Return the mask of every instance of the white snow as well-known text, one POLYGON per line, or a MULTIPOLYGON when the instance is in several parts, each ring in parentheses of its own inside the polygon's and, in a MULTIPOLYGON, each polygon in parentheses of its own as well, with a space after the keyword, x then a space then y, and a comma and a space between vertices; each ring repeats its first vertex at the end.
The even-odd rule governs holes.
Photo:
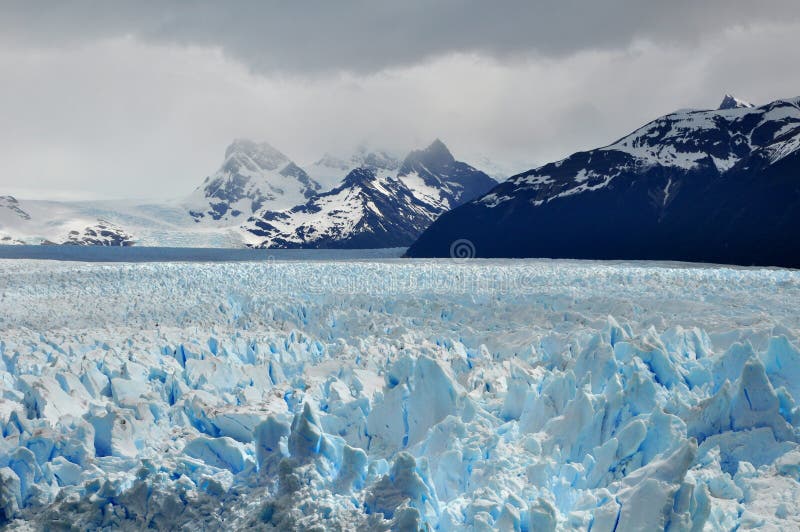
POLYGON ((450 202, 447 196, 446 183, 439 188, 427 185, 416 172, 395 176, 395 170, 386 168, 369 167, 370 177, 363 182, 340 187, 310 200, 305 209, 295 208, 273 213, 266 221, 271 227, 267 236, 252 234, 254 223, 249 221, 244 227, 252 232, 245 232, 244 240, 251 245, 268 248, 276 245, 276 241, 281 243, 288 242, 308 245, 324 239, 344 239, 355 235, 359 231, 371 230, 369 226, 362 223, 370 211, 380 218, 386 217, 374 203, 367 199, 373 192, 365 189, 373 189, 388 200, 405 201, 407 212, 417 213, 421 218, 432 221, 441 213, 450 209, 450 202), (407 201, 408 193, 424 205, 407 201))
POLYGON ((495 193, 491 193, 483 197, 478 200, 479 202, 485 204, 488 208, 493 208, 505 202, 513 199, 513 197, 508 195, 499 195, 495 193))
POLYGON ((580 183, 581 182, 587 181, 594 174, 590 171, 585 170, 587 169, 581 169, 575 177, 575 181, 580 183))
MULTIPOLYGON (((602 149, 622 151, 634 156, 643 164, 648 165, 656 164, 689 170, 695 167, 699 161, 705 158, 707 154, 680 150, 673 144, 700 132, 720 128, 720 123, 733 123, 742 121, 754 114, 760 115, 760 123, 788 121, 773 135, 773 139, 795 128, 800 120, 800 110, 794 100, 783 100, 761 107, 754 107, 749 103, 733 98, 741 106, 732 108, 707 111, 682 110, 655 120, 616 142, 602 149), (657 147, 650 146, 657 141, 657 147)), ((731 168, 740 159, 731 152, 726 159, 712 158, 718 169, 723 173, 731 168)), ((768 150, 775 151, 780 149, 769 145, 768 150)), ((752 139, 747 139, 752 150, 752 139)), ((723 134, 726 128, 722 127, 723 134)))
MULTIPOLYGON (((280 170, 253 169, 243 166, 236 174, 248 179, 241 198, 229 203, 230 210, 244 213, 238 216, 227 214, 217 221, 211 220, 208 223, 224 226, 236 226, 255 212, 252 207, 254 198, 264 198, 263 207, 275 210, 286 209, 302 203, 306 200, 304 193, 307 189, 297 178, 291 175, 285 176, 281 174, 280 170)), ((227 182, 232 178, 231 174, 221 170, 212 177, 212 184, 219 180, 216 185, 208 188, 201 186, 185 201, 184 205, 187 211, 202 212, 208 211, 211 204, 221 201, 215 195, 218 189, 225 187, 227 182)))
POLYGON ((447 198, 443 198, 443 191, 438 187, 427 185, 421 177, 416 172, 412 172, 397 177, 411 192, 415 197, 424 203, 431 205, 436 209, 445 211, 450 209, 450 204, 447 198))
POLYGON ((612 149, 630 154, 646 165, 658 165, 681 168, 685 170, 689 170, 697 166, 700 161, 707 158, 708 154, 701 152, 686 152, 677 150, 673 144, 660 144, 655 147, 639 143, 639 139, 627 139, 616 144, 604 149, 612 149))
POLYGON ((349 159, 340 158, 326 153, 322 158, 311 164, 304 166, 304 169, 309 176, 323 186, 324 191, 331 190, 339 185, 344 178, 354 167, 349 159))
MULTIPOLYGON (((528 175, 526 176, 519 176, 509 179, 509 182, 513 183, 521 190, 527 189, 538 190, 544 186, 553 184, 555 181, 550 175, 528 175)), ((512 200, 515 196, 506 194, 500 195, 493 193, 483 197, 478 200, 489 208, 493 208, 506 202, 512 200)), ((590 177, 584 173, 580 173, 576 177, 576 181, 580 182, 581 179, 590 177)), ((539 205, 545 202, 536 200, 534 204, 539 205)))
POLYGON ((740 159, 731 153, 728 158, 724 159, 719 158, 712 156, 711 157, 715 165, 720 173, 724 173, 734 166, 740 159))
POLYGON ((603 176, 603 180, 593 185, 589 185, 585 180, 581 180, 579 185, 568 189, 555 195, 548 197, 546 201, 549 202, 559 198, 566 197, 588 191, 598 190, 607 186, 616 175, 603 176))
MULTIPOLYGON (((646 169, 656 167, 673 168, 687 172, 712 162, 720 173, 726 173, 742 160, 742 148, 748 148, 752 154, 765 154, 772 164, 796 151, 800 145, 799 129, 800 115, 797 99, 781 100, 757 108, 738 100, 730 99, 736 107, 713 110, 683 110, 658 118, 615 142, 590 153, 615 151, 625 153, 634 159, 615 164, 615 168, 590 185, 599 173, 593 169, 591 158, 572 175, 562 174, 554 179, 548 174, 552 172, 550 165, 544 165, 525 174, 520 174, 509 179, 509 183, 515 186, 514 192, 529 190, 540 192, 530 202, 537 206, 555 199, 604 188, 625 171, 646 169), (765 126, 754 139, 754 132, 761 126, 765 126), (708 148, 708 143, 713 141, 714 150, 708 148), (756 124, 752 119, 755 114, 759 119, 756 124), (772 136, 763 135, 763 131, 769 131, 772 136)), ((514 194, 490 194, 478 200, 489 208, 496 207, 510 200, 514 194)), ((561 169, 566 160, 574 161, 574 156, 552 164, 561 169)), ((669 190, 665 190, 664 202, 669 198, 669 190)))
POLYGON ((320 183, 308 179, 307 175, 298 178, 298 173, 305 173, 285 155, 266 142, 259 143, 246 139, 237 139, 226 149, 224 162, 217 172, 207 178, 183 203, 184 208, 198 216, 203 215, 201 221, 212 226, 237 227, 250 216, 262 208, 274 210, 287 209, 304 202, 309 194, 320 192, 320 183), (225 207, 225 212, 214 208, 221 204, 225 207))
POLYGON ((670 195, 670 191, 672 184, 673 183, 671 178, 670 178, 664 189, 664 197, 662 203, 662 205, 666 205, 669 199, 670 195))
POLYGON ((672 264, 556 261, 423 260, 109 264, 8 260, 0 262, 0 515, 12 528, 145 529, 363 529, 640 530, 797 529, 800 525, 800 406, 800 314, 800 271, 672 264))
MULTIPOLYGON (((306 242, 312 242, 333 234, 340 235, 346 235, 351 234, 355 227, 365 214, 365 205, 360 196, 360 188, 344 188, 336 193, 315 198, 314 205, 320 209, 313 212, 293 210, 288 210, 281 212, 287 217, 271 219, 269 223, 275 228, 272 234, 293 242, 301 243, 306 242)), ((246 233, 245 239, 251 244, 269 247, 273 244, 273 237, 265 238, 246 233)))
POLYGON ((28 244, 38 244, 45 240, 52 242, 61 243, 69 239, 70 231, 83 232, 85 228, 97 225, 100 220, 107 221, 131 234, 137 245, 176 247, 240 247, 242 243, 241 231, 236 227, 228 227, 205 223, 197 223, 189 214, 186 208, 178 202, 166 201, 160 204, 122 200, 67 202, 18 199, 15 206, 27 214, 27 219, 0 203, 0 238, 5 235, 28 244))
POLYGON ((770 162, 774 164, 792 153, 796 152, 800 147, 800 133, 794 137, 788 139, 782 142, 777 143, 771 146, 768 151, 770 162))

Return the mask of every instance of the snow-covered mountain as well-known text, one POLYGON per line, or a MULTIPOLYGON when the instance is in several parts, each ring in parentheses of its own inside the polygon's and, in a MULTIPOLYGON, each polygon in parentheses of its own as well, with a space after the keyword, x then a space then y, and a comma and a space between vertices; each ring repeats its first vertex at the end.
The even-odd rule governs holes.
POLYGON ((118 226, 106 220, 99 219, 96 224, 85 227, 82 231, 76 230, 71 230, 64 244, 75 245, 123 246, 129 246, 134 244, 134 237, 118 226))
POLYGON ((115 246, 126 246, 134 244, 134 237, 117 225, 101 218, 93 219, 88 216, 81 216, 76 203, 71 210, 56 202, 26 202, 22 204, 14 196, 0 196, 0 244, 22 245, 30 243, 115 246), (70 214, 66 217, 58 218, 65 210, 70 214))
POLYGON ((226 148, 224 163, 215 174, 209 177, 188 199, 153 202, 117 201, 66 201, 22 200, 7 196, 0 197, 0 244, 41 244, 132 245, 188 247, 240 247, 244 245, 241 224, 256 211, 266 206, 273 208, 287 208, 303 202, 321 190, 322 186, 286 156, 268 144, 239 139, 226 148))
POLYGON ((101 219, 99 210, 96 217, 81 208, 85 204, 63 202, 19 200, 12 196, 0 196, 0 244, 35 244, 90 243, 104 245, 120 244, 131 240, 131 236, 115 225, 101 219))
POLYGON ((740 108, 751 108, 755 107, 753 104, 730 94, 726 94, 723 99, 719 107, 720 111, 721 110, 740 108))
POLYGON ((196 223, 181 203, 168 201, 152 203, 123 200, 88 201, 59 201, 18 199, 10 196, 2 196, 0 200, 0 244, 43 244, 126 245, 181 247, 239 247, 243 245, 239 227, 226 227, 208 223, 196 223))
POLYGON ((515 176, 494 188, 490 193, 439 218, 408 251, 409 256, 448 256, 452 241, 470 239, 479 257, 544 257, 614 259, 659 259, 800 266, 800 178, 800 98, 780 100, 756 108, 727 95, 719 109, 703 111, 681 111, 661 117, 606 147, 583 152, 515 176))
POLYGON ((214 175, 207 177, 203 183, 193 194, 187 203, 191 216, 198 221, 206 219, 229 225, 237 225, 262 208, 279 209, 289 208, 302 202, 321 191, 322 186, 285 155, 265 142, 259 143, 245 139, 237 139, 226 149, 224 162, 214 175))
POLYGON ((404 160, 398 172, 398 178, 411 190, 414 195, 439 210, 439 214, 479 196, 498 183, 493 179, 466 163, 456 160, 442 141, 437 139, 425 149, 412 151, 404 160))
POLYGON ((445 145, 438 139, 425 149, 411 152, 396 170, 382 157, 363 159, 360 167, 349 172, 342 183, 332 190, 312 198, 304 204, 282 211, 266 209, 253 216, 245 225, 250 245, 257 247, 291 248, 296 247, 325 248, 357 248, 407 246, 434 220, 444 212, 482 194, 497 183, 488 176, 465 163, 456 161, 445 145))
POLYGON ((23 200, 8 196, 0 196, 0 244, 43 244, 130 245, 185 247, 240 247, 246 245, 266 247, 322 247, 355 248, 407 246, 440 214, 487 191, 497 183, 484 173, 455 159, 442 142, 438 140, 426 149, 412 152, 402 161, 387 152, 360 148, 344 159, 327 155, 305 170, 268 144, 238 139, 227 148, 223 165, 186 199, 147 203, 124 200, 92 201, 71 201, 23 200))

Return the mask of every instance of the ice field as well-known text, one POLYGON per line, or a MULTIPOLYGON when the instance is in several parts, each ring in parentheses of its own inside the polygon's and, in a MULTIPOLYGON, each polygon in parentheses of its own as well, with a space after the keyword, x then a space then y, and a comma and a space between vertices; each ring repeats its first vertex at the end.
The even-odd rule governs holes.
POLYGON ((0 520, 17 529, 157 529, 478 530, 787 530, 800 528, 800 271, 572 261, 372 260, 215 263, 87 263, 0 259, 0 520))

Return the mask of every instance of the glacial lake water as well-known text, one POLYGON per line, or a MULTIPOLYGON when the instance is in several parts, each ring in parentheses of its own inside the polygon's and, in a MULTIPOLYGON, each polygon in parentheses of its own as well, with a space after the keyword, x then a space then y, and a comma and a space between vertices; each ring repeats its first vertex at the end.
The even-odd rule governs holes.
POLYGON ((408 248, 355 249, 273 249, 150 247, 71 246, 59 245, 30 245, 12 246, 0 246, 0 259, 27 259, 90 262, 252 262, 278 260, 324 260, 328 261, 347 260, 375 260, 400 258, 408 248))

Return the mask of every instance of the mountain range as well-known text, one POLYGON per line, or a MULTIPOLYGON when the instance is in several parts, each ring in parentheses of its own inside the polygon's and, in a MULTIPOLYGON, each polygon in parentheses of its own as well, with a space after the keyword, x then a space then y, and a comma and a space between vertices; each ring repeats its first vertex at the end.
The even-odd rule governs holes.
POLYGON ((449 257, 455 242, 468 241, 467 254, 482 257, 548 257, 555 258, 667 260, 800 267, 800 98, 781 99, 759 107, 728 94, 716 110, 682 110, 662 116, 607 146, 575 153, 566 158, 518 174, 500 183, 476 168, 456 159, 440 139, 403 157, 362 147, 344 158, 328 154, 303 167, 269 144, 239 138, 227 147, 221 167, 184 199, 147 203, 127 201, 62 202, 23 200, 0 195, 0 244, 150 245, 155 246, 303 248, 349 248, 408 247, 408 257, 449 257))
POLYGON ((557 258, 669 260, 800 267, 800 98, 778 100, 758 107, 727 95, 717 110, 684 110, 663 116, 605 147, 575 153, 566 158, 511 177, 486 194, 439 217, 406 252, 409 257, 448 257, 454 242, 466 240, 477 257, 544 257, 557 258))
POLYGON ((238 138, 226 148, 222 165, 186 198, 162 202, 106 201, 63 202, 36 200, 19 200, 10 196, 0 196, 0 244, 33 244, 135 245, 187 247, 328 247, 332 248, 407 247, 440 214, 491 189, 498 183, 479 170, 456 160, 441 141, 437 140, 424 150, 414 150, 402 160, 384 151, 361 147, 348 157, 340 158, 327 154, 305 169, 270 144, 238 138))
POLYGON ((456 160, 445 145, 438 139, 425 149, 411 152, 398 167, 395 160, 382 157, 364 159, 359 166, 349 172, 339 186, 328 192, 311 197, 306 203, 283 211, 264 210, 251 217, 244 228, 256 238, 250 244, 255 247, 284 248, 308 247, 315 248, 356 248, 401 247, 410 245, 429 224, 443 213, 486 192, 497 184, 491 177, 467 164, 456 160))

